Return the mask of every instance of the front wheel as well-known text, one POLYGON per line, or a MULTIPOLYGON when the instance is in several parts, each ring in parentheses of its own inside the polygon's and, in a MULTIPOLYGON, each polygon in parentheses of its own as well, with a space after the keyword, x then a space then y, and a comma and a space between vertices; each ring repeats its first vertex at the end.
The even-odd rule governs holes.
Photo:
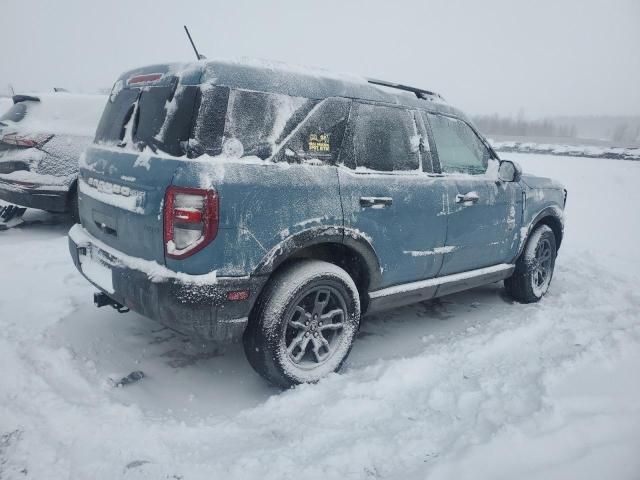
POLYGON ((251 365, 258 373, 271 382, 286 388, 301 383, 312 383, 339 369, 349 354, 360 320, 360 304, 358 291, 351 277, 342 269, 330 263, 316 260, 302 260, 285 267, 269 282, 263 295, 253 312, 243 338, 245 353, 251 365))
POLYGON ((530 303, 539 301, 548 289, 553 275, 557 250, 555 236, 551 228, 546 225, 540 225, 533 232, 528 240, 523 253, 517 261, 515 270, 512 276, 504 281, 505 287, 510 296, 523 303, 530 303))

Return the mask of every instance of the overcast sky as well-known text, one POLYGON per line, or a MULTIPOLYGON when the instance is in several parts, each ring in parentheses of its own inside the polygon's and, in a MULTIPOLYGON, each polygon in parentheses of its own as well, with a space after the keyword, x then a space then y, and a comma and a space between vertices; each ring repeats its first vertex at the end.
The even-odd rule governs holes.
POLYGON ((1 0, 0 33, 4 41, 0 58, 0 92, 10 83, 19 91, 34 91, 59 86, 83 92, 110 86, 121 71, 156 62, 192 60, 194 55, 181 27, 187 23, 201 52, 210 57, 257 57, 297 63, 406 83, 440 92, 448 101, 472 114, 483 113, 516 114, 521 108, 528 117, 570 114, 640 114, 640 0, 420 1, 354 1, 315 0, 269 1, 63 0, 57 1, 1 0))

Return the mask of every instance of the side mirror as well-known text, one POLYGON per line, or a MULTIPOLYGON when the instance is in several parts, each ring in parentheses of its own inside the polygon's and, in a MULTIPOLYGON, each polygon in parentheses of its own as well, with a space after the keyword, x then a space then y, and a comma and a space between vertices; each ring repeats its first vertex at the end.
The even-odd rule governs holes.
POLYGON ((520 165, 516 162, 511 161, 507 160, 502 160, 500 163, 498 173, 498 177, 501 181, 508 182, 515 182, 519 181, 522 175, 522 169, 520 165))

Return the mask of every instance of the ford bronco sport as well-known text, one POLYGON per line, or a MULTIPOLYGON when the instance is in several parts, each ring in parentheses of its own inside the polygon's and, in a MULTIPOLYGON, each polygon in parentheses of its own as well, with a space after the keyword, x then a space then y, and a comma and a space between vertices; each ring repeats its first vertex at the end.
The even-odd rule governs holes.
POLYGON ((215 342, 242 340, 249 363, 265 378, 283 387, 316 380, 338 369, 348 357, 362 314, 414 303, 503 279, 507 292, 521 302, 537 302, 548 290, 563 232, 563 210, 567 192, 555 181, 523 174, 518 164, 500 159, 463 113, 448 105, 436 93, 386 82, 255 62, 201 61, 190 64, 155 65, 127 72, 116 81, 91 146, 81 160, 79 183, 80 223, 69 231, 70 252, 79 271, 101 291, 94 296, 97 305, 134 310, 178 331, 215 342))

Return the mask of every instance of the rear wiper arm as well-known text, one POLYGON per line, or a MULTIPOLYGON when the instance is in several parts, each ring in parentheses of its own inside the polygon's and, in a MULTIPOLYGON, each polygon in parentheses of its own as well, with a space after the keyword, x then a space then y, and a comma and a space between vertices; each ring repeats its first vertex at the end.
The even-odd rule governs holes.
POLYGON ((160 144, 160 142, 154 138, 152 138, 148 140, 140 140, 136 142, 138 146, 141 146, 143 150, 145 147, 149 147, 152 151, 153 153, 157 153, 158 148, 160 144))

